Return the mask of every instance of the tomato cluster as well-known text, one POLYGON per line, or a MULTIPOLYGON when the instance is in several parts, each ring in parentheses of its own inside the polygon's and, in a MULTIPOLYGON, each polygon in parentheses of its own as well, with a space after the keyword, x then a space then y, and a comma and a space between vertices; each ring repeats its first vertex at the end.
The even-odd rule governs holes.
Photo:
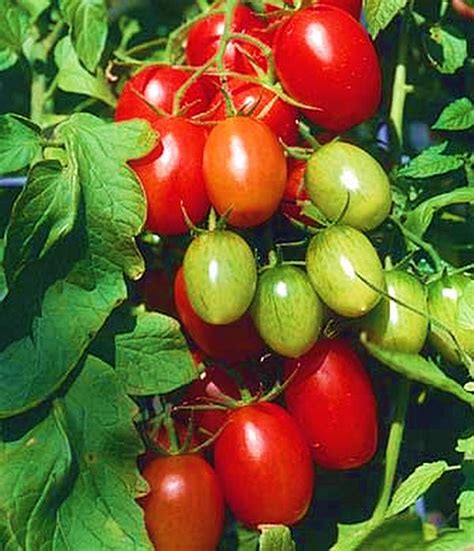
POLYGON ((193 425, 200 442, 212 444, 212 466, 187 446, 166 456, 152 456, 143 472, 151 488, 143 503, 149 534, 158 549, 175 549, 165 538, 170 531, 192 539, 180 541, 181 548, 214 550, 221 534, 225 502, 237 520, 252 528, 267 524, 296 524, 306 513, 314 490, 314 468, 354 469, 370 461, 376 452, 378 437, 377 405, 371 381, 355 345, 346 337, 327 338, 323 330, 329 319, 351 320, 350 328, 364 332, 372 343, 400 352, 419 353, 430 331, 430 341, 449 362, 461 362, 457 344, 472 348, 472 331, 459 329, 455 322, 460 300, 469 280, 458 274, 434 282, 427 293, 419 280, 409 272, 384 268, 368 233, 384 224, 392 209, 391 181, 378 161, 358 146, 334 138, 334 133, 342 133, 375 115, 381 97, 381 75, 376 51, 359 20, 361 0, 324 0, 293 9, 291 0, 284 11, 267 5, 264 16, 241 4, 232 12, 231 33, 223 44, 227 22, 220 3, 190 26, 182 48, 186 66, 154 65, 137 72, 124 86, 117 105, 116 119, 145 118, 156 132, 157 144, 147 156, 130 163, 145 191, 148 207, 146 229, 163 237, 193 232, 174 278, 175 311, 191 343, 208 365, 198 380, 171 402, 178 403, 177 418, 193 425), (274 232, 273 220, 281 213, 306 233, 305 260, 285 262, 277 234, 273 236, 266 265, 250 245, 255 226, 274 232), (269 402, 278 392, 265 393, 261 359, 266 354, 279 359, 281 369, 264 368, 285 378, 282 405, 269 402), (325 132, 324 146, 309 136, 311 149, 299 143, 300 121, 325 132), (440 320, 444 330, 428 324, 430 314, 440 320), (209 213, 208 229, 197 228, 209 213), (447 288, 450 301, 443 300, 447 288))

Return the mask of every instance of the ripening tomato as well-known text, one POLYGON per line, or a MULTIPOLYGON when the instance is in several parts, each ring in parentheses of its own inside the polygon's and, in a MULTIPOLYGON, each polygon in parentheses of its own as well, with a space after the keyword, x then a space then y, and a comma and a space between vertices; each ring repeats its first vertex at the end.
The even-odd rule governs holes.
POLYGON ((464 18, 474 20, 474 3, 470 0, 452 0, 452 7, 454 11, 464 18))
MULTIPOLYGON (((166 65, 152 65, 141 70, 126 82, 119 96, 115 113, 115 121, 121 121, 136 118, 141 118, 153 122, 159 115, 153 107, 169 115, 173 115, 173 103, 176 93, 192 75, 192 72, 184 70, 183 68, 166 65)), ((187 116, 192 116, 208 110, 209 99, 202 81, 198 79, 190 85, 184 96, 181 107, 182 112, 187 116)))
POLYGON ((174 235, 188 232, 188 227, 183 216, 182 207, 184 207, 190 219, 197 225, 206 215, 210 206, 206 191, 202 168, 203 154, 207 133, 204 128, 182 118, 163 118, 154 120, 153 126, 159 137, 158 145, 143 159, 131 161, 130 164, 143 186, 147 201, 147 215, 146 228, 153 232, 164 235, 174 235))
POLYGON ((224 500, 217 476, 212 468, 200 455, 191 454, 164 457, 157 457, 144 468, 143 475, 150 487, 150 493, 141 501, 145 514, 145 524, 151 540, 156 549, 167 551, 180 551, 184 549, 196 551, 215 551, 222 533, 224 518, 224 500))
POLYGON ((262 223, 272 216, 282 199, 286 183, 287 169, 283 148, 271 130, 260 121, 246 117, 233 117, 218 123, 209 135, 204 151, 204 173, 207 191, 212 204, 221 215, 232 209, 228 217, 229 223, 241 228, 254 226, 262 223))
POLYGON ((174 298, 178 316, 186 330, 197 345, 210 357, 214 359, 227 361, 233 363, 244 361, 259 357, 263 351, 264 345, 256 330, 250 315, 246 314, 235 322, 225 325, 215 325, 207 323, 196 314, 189 300, 186 290, 184 279, 183 269, 181 267, 176 276, 174 284, 174 298))
POLYGON ((371 382, 359 358, 348 342, 342 339, 324 339, 317 342, 307 354, 295 360, 285 360, 285 374, 288 376, 298 369, 285 391, 285 400, 289 411, 299 424, 310 446, 315 462, 326 469, 349 469, 358 467, 369 461, 376 451, 378 436, 377 407, 371 382))
MULTIPOLYGON (((185 49, 187 64, 193 66, 202 66, 217 53, 220 41, 224 31, 225 17, 224 13, 214 13, 196 22, 191 28, 188 35, 185 49)), ((227 70, 247 74, 255 73, 249 58, 265 71, 267 67, 267 61, 260 48, 242 40, 232 39, 227 44, 224 56, 224 65, 227 70)), ((265 22, 247 7, 238 5, 235 10, 231 28, 232 32, 241 34, 254 35, 259 39, 264 38, 265 22)))
POLYGON ((272 403, 262 402, 235 410, 230 414, 228 422, 217 439, 214 448, 214 461, 216 472, 221 483, 226 501, 238 521, 250 527, 256 527, 262 524, 277 524, 292 525, 299 521, 307 511, 313 491, 314 473, 309 449, 296 423, 284 409, 272 403))
POLYGON ((381 72, 376 52, 364 28, 346 12, 336 7, 319 4, 298 12, 282 24, 276 36, 273 47, 277 75, 287 93, 299 101, 313 107, 304 111, 308 118, 325 129, 337 132, 342 132, 370 118, 378 108, 381 96, 381 72))
MULTIPOLYGON (((282 100, 273 92, 265 87, 235 79, 230 79, 228 85, 233 104, 238 113, 259 119, 271 129, 278 139, 282 140, 287 145, 296 145, 298 140, 297 109, 282 100)), ((216 94, 209 107, 209 120, 222 120, 226 118, 226 108, 224 95, 221 91, 216 94)))
POLYGON ((315 226, 315 221, 302 213, 303 206, 299 203, 310 202, 310 198, 305 183, 305 174, 307 162, 302 160, 288 159, 288 177, 283 199, 280 206, 281 211, 285 217, 299 221, 306 225, 311 226, 315 226))

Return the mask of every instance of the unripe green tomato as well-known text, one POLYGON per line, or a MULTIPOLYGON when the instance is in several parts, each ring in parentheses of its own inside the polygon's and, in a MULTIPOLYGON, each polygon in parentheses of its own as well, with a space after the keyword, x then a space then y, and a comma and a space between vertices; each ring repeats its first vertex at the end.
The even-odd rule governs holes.
POLYGON ((215 230, 201 234, 191 242, 185 254, 183 262, 184 276, 188 297, 195 312, 206 322, 217 325, 229 324, 240 318, 250 306, 256 289, 257 274, 255 261, 252 251, 244 239, 235 233, 227 230, 215 230))
POLYGON ((261 336, 268 346, 278 353, 286 357, 297 358, 309 350, 317 340, 321 329, 323 317, 323 305, 319 298, 316 294, 306 273, 296 267, 287 265, 280 265, 265 270, 259 278, 256 293, 250 310, 255 324, 261 336))
POLYGON ((313 237, 307 250, 306 261, 307 272, 316 291, 323 301, 334 311, 343 316, 353 318, 360 317, 368 313, 380 300, 380 293, 360 279, 357 274, 366 280, 377 289, 384 289, 384 275, 382 265, 375 249, 366 236, 359 231, 349 226, 343 225, 335 225, 317 234, 313 237))
MULTIPOLYGON (((468 286, 473 282, 468 276, 461 274, 446 275, 431 284, 428 289, 428 304, 430 317, 446 326, 455 336, 459 344, 467 354, 474 358, 474 325, 471 319, 471 324, 464 322, 462 318, 460 308, 462 301, 472 300, 473 292, 469 292, 469 297, 464 295, 468 286)), ((454 341, 450 334, 434 323, 431 323, 429 336, 429 340, 446 361, 456 364, 462 364, 462 359, 454 341)), ((470 310, 474 313, 474 303, 469 306, 470 310)))
POLYGON ((362 149, 347 143, 338 141, 329 143, 323 146, 312 155, 308 162, 305 176, 306 186, 312 201, 330 221, 338 220, 343 212, 349 198, 348 207, 340 222, 346 224, 363 231, 373 229, 383 222, 390 212, 392 201, 389 179, 381 165, 371 156, 362 149))
POLYGON ((428 310, 427 299, 424 287, 415 277, 403 271, 393 270, 385 273, 386 290, 389 295, 425 314, 425 316, 418 314, 396 302, 383 297, 377 305, 362 321, 362 329, 367 332, 369 340, 385 348, 415 354, 419 353, 425 342, 428 331, 428 310))

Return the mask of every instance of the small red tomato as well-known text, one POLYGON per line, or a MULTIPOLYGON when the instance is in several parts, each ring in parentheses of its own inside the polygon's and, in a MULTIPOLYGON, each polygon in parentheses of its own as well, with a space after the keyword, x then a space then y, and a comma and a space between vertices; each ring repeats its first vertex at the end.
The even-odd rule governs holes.
POLYGON ((474 4, 468 0, 452 0, 452 6, 453 10, 463 17, 467 19, 474 19, 474 4))
POLYGON ((246 117, 233 117, 218 123, 211 132, 205 146, 203 167, 207 191, 212 204, 221 215, 232 209, 228 218, 229 223, 238 227, 250 227, 260 224, 270 218, 277 209, 285 189, 287 172, 285 156, 282 147, 273 133, 265 124, 260 121, 246 117))
POLYGON ((296 423, 284 409, 274 404, 263 402, 243 407, 232 412, 214 447, 214 460, 216 472, 221 483, 227 503, 237 519, 248 526, 253 527, 263 524, 277 524, 292 525, 299 521, 307 511, 313 491, 314 473, 309 449, 296 423))
MULTIPOLYGON (((288 145, 296 145, 298 140, 297 109, 277 97, 271 90, 255 84, 245 82, 232 78, 229 82, 229 90, 234 106, 238 113, 250 116, 260 120, 268 126, 278 138, 288 145)), ((226 118, 226 108, 224 94, 220 91, 214 98, 209 106, 210 120, 222 120, 226 118)))
POLYGON ((144 188, 148 206, 146 228, 153 232, 164 235, 174 235, 188 232, 188 227, 183 216, 182 207, 184 207, 190 219, 196 224, 203 220, 209 209, 209 201, 206 191, 202 167, 204 146, 206 141, 207 133, 204 128, 182 118, 163 118, 154 120, 153 126, 159 137, 159 143, 145 158, 129 162, 144 188))
POLYGON ((314 4, 318 3, 332 6, 337 7, 351 14, 355 19, 359 20, 360 18, 362 7, 362 0, 315 0, 317 1, 312 3, 314 4))
POLYGON ((198 551, 215 551, 222 533, 224 517, 224 500, 217 476, 212 468, 200 455, 191 454, 166 457, 157 457, 144 468, 143 475, 150 487, 150 493, 140 501, 144 509, 146 527, 151 540, 156 549, 171 551, 189 550, 198 551))
POLYGON ((214 359, 232 362, 238 362, 258 358, 264 350, 264 345, 256 330, 250 315, 246 314, 237 321, 226 325, 218 325, 208 324, 197 315, 193 309, 187 294, 184 280, 183 269, 179 268, 174 283, 174 296, 177 312, 184 327, 196 344, 209 356, 214 359))
POLYGON ((370 380, 358 356, 347 342, 341 339, 325 339, 317 342, 309 352, 295 360, 286 360, 285 365, 285 374, 289 376, 295 369, 299 369, 285 391, 285 400, 289 411, 298 422, 311 448, 315 462, 326 469, 349 469, 358 467, 369 461, 376 451, 378 435, 377 410, 376 401, 370 380))
POLYGON ((378 108, 381 96, 381 71, 376 51, 365 30, 356 20, 343 10, 330 6, 320 4, 298 12, 287 20, 280 28, 275 39, 273 49, 277 74, 286 92, 299 101, 315 108, 303 111, 308 118, 325 129, 336 132, 342 132, 370 118, 378 108))
MULTIPOLYGON (((115 121, 121 121, 136 118, 141 118, 153 122, 159 115, 153 107, 170 115, 173 114, 173 103, 176 93, 193 74, 181 68, 164 65, 155 65, 144 68, 127 81, 118 99, 115 115, 115 121)), ((181 109, 186 116, 192 116, 208 110, 209 101, 206 89, 200 79, 190 85, 183 98, 181 109)))
POLYGON ((306 225, 314 226, 316 221, 302 214, 302 207, 296 203, 303 201, 310 201, 309 195, 304 182, 304 176, 307 162, 299 160, 294 160, 288 163, 289 169, 289 173, 285 192, 281 206, 281 210, 285 216, 299 221, 306 225))
MULTIPOLYGON (((186 59, 188 64, 192 66, 202 66, 217 53, 220 41, 224 31, 225 17, 224 13, 216 13, 198 21, 191 28, 187 38, 186 51, 186 59)), ((260 48, 243 40, 231 39, 227 45, 224 56, 224 65, 227 70, 234 71, 245 74, 254 74, 255 70, 248 58, 252 59, 255 64, 265 70, 267 66, 267 61, 260 48)), ((261 32, 265 29, 265 22, 248 8, 244 6, 238 6, 235 10, 231 29, 233 33, 252 35, 257 35, 256 38, 261 39, 266 36, 261 32)))

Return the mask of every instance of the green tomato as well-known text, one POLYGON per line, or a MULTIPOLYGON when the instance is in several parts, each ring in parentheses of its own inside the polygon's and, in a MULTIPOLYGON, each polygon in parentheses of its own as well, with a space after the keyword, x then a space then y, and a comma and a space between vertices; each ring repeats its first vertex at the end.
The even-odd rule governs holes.
POLYGON ((257 289, 251 309, 251 314, 255 324, 261 336, 268 346, 278 353, 286 357, 297 358, 309 350, 317 340, 321 329, 323 317, 323 305, 319 298, 316 294, 306 273, 296 267, 287 265, 278 265, 264 271, 258 280, 257 289))
POLYGON ((307 250, 306 261, 307 272, 316 291, 323 301, 334 311, 342 316, 354 318, 367 314, 380 300, 380 293, 359 278, 358 274, 377 289, 384 289, 384 275, 382 266, 376 251, 366 236, 359 231, 349 226, 343 225, 335 225, 319 233, 313 237, 307 250))
POLYGON ((187 294, 194 310, 203 320, 211 324, 222 325, 231 323, 242 317, 251 304, 256 288, 257 276, 255 260, 252 251, 244 239, 235 233, 227 230, 215 230, 201 234, 192 241, 185 254, 183 262, 184 276, 187 294))
MULTIPOLYGON (((431 318, 443 324, 455 337, 459 344, 468 355, 474 358, 474 283, 468 276, 461 274, 445 275, 431 284, 428 289, 428 305, 431 318)), ((435 324, 431 322, 429 340, 445 360, 456 365, 463 363, 462 359, 455 342, 448 332, 435 324)))
POLYGON ((377 305, 362 321, 362 329, 367 332, 369 340, 385 348, 409 353, 418 354, 422 348, 426 339, 428 331, 428 310, 427 299, 424 287, 415 277, 403 271, 393 270, 385 274, 386 291, 391 296, 425 314, 425 316, 418 314, 396 302, 383 297, 377 305))
POLYGON ((305 176, 306 186, 312 201, 329 220, 333 221, 338 220, 343 212, 349 198, 348 207, 340 222, 346 224, 363 231, 373 229, 383 222, 390 212, 392 201, 389 179, 380 164, 371 156, 359 147, 338 141, 323 146, 312 155, 308 162, 305 176))

